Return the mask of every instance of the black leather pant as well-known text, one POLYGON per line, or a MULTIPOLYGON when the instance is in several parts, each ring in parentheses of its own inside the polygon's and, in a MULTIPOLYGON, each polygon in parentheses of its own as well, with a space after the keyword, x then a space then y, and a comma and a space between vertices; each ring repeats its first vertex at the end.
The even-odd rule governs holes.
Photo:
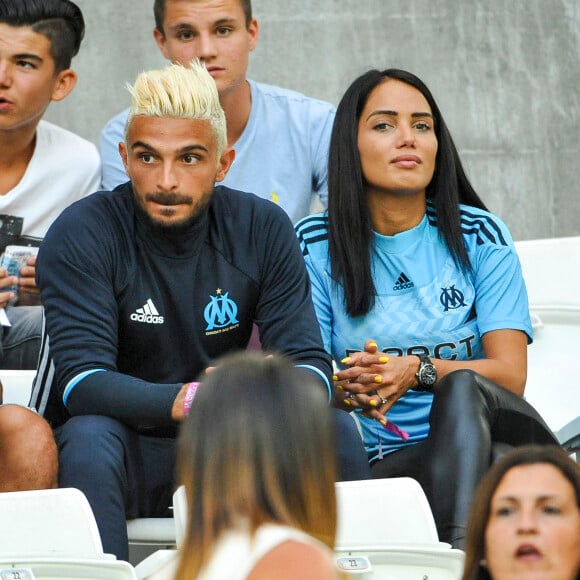
POLYGON ((558 444, 557 439, 535 409, 518 396, 476 373, 466 370, 459 370, 448 375, 437 384, 434 390, 434 399, 430 417, 430 435, 425 441, 389 454, 372 465, 373 478, 398 477, 405 476, 412 477, 419 481, 425 491, 433 512, 440 540, 451 543, 454 547, 462 548, 468 514, 476 487, 498 453, 508 448, 528 443, 549 444, 558 444))

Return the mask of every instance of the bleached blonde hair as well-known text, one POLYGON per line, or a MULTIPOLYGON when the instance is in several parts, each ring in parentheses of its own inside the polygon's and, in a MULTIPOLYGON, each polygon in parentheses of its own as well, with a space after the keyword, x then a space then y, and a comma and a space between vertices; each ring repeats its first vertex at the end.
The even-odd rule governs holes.
POLYGON ((227 145, 227 135, 225 114, 221 106, 215 82, 200 60, 194 59, 188 67, 178 64, 172 64, 162 69, 146 71, 140 74, 133 85, 126 85, 132 97, 130 109, 125 128, 125 140, 133 118, 140 115, 147 116, 207 120, 211 125, 216 141, 218 161, 227 145))

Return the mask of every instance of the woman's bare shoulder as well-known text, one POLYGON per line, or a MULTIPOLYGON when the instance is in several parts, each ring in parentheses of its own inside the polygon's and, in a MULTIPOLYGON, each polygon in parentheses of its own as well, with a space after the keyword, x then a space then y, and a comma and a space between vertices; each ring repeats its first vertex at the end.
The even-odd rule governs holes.
POLYGON ((287 540, 271 550, 258 561, 248 576, 248 580, 270 580, 274 578, 278 580, 335 580, 340 577, 330 551, 316 545, 294 540, 287 540))

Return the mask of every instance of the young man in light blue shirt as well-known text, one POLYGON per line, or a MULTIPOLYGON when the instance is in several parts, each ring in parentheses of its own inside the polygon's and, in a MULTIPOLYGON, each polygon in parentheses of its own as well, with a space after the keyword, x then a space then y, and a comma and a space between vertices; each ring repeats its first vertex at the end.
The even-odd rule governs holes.
MULTIPOLYGON (((327 202, 327 156, 335 109, 331 104, 286 89, 254 82, 246 78, 249 54, 256 46, 258 39, 258 22, 252 17, 251 0, 154 0, 155 22, 154 37, 164 56, 171 61, 186 64, 199 57, 215 80, 227 121, 228 144, 235 148, 236 158, 223 185, 250 192, 280 205, 294 222, 310 213, 311 204, 318 201, 325 209, 327 202)), ((101 135, 100 150, 102 161, 102 187, 109 190, 128 180, 117 147, 122 139, 128 108, 108 122, 101 135)))

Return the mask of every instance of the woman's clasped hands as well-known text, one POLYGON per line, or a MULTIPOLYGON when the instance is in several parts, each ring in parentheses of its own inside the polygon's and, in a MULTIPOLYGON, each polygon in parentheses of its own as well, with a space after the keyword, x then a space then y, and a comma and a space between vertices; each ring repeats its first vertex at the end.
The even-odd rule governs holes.
POLYGON ((407 390, 417 385, 416 374, 420 360, 415 356, 391 356, 379 351, 376 341, 369 338, 365 343, 363 351, 355 352, 341 361, 347 368, 336 372, 333 378, 336 391, 336 398, 346 410, 362 409, 364 414, 379 421, 384 425, 387 425, 386 413, 407 390))

